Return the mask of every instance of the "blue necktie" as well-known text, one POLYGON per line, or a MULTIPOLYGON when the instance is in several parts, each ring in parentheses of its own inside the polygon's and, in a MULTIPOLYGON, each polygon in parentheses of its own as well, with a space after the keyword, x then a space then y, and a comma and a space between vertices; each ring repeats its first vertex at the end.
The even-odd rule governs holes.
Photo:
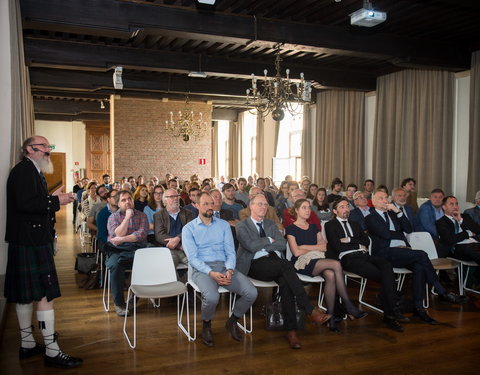
POLYGON ((256 224, 258 225, 259 229, 260 237, 266 237, 266 234, 264 230, 261 222, 257 222, 256 224))
POLYGON ((455 230, 455 234, 459 233, 460 231, 460 226, 457 220, 454 220, 455 230))

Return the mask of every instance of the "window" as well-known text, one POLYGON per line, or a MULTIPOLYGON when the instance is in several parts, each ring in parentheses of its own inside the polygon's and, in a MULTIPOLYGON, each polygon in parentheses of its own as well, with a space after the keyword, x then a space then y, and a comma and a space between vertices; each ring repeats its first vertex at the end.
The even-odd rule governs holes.
POLYGON ((228 148, 229 142, 228 144, 229 130, 229 121, 224 120, 220 120, 218 123, 218 137, 217 141, 218 149, 218 156, 217 160, 218 170, 219 176, 215 176, 218 177, 223 176, 227 177, 228 167, 228 154, 229 156, 228 148))
POLYGON ((242 142, 243 146, 242 153, 242 168, 241 175, 246 177, 253 174, 256 170, 256 141, 257 119, 257 115, 247 111, 242 113, 243 117, 242 142))

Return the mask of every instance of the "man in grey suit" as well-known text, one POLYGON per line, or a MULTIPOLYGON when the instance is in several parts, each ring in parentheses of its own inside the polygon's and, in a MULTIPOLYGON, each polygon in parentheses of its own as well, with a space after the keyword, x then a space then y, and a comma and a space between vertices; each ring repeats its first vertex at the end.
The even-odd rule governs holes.
POLYGON ((473 220, 476 223, 480 225, 480 191, 477 191, 475 198, 475 207, 471 208, 468 209, 464 211, 464 214, 468 214, 473 220))
POLYGON ((284 328, 287 332, 287 337, 290 347, 298 350, 301 346, 296 334, 297 328, 295 309, 295 299, 299 308, 304 309, 310 321, 320 324, 325 323, 331 316, 325 314, 312 306, 298 277, 292 263, 283 258, 282 254, 286 248, 286 241, 273 221, 265 218, 268 207, 268 201, 262 193, 251 198, 249 205, 251 216, 237 224, 236 228, 239 245, 237 256, 237 270, 255 279, 265 281, 274 281, 279 284, 284 318, 284 328))
POLYGON ((193 220, 193 215, 191 211, 180 207, 179 198, 180 197, 175 189, 167 189, 163 196, 163 200, 165 208, 157 212, 154 216, 154 226, 155 240, 162 246, 169 248, 176 268, 181 263, 186 264, 188 263, 186 255, 183 250, 181 241, 182 229, 189 221, 193 220))

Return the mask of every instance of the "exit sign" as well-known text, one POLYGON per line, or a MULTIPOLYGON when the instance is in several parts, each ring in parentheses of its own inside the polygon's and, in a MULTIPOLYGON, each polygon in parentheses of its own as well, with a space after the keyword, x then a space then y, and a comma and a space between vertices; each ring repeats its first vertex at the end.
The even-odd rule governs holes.
POLYGON ((199 164, 202 165, 206 165, 206 158, 199 158, 199 164))

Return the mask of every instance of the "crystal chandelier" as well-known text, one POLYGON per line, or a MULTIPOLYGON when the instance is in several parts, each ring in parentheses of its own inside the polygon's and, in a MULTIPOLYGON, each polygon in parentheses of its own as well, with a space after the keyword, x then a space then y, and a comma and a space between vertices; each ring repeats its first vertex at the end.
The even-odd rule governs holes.
POLYGON ((280 64, 282 60, 280 56, 280 46, 275 46, 276 52, 275 63, 276 75, 273 77, 267 77, 268 72, 265 68, 264 75, 261 91, 257 86, 257 79, 253 73, 251 75, 251 88, 246 90, 247 98, 247 105, 253 106, 258 112, 265 116, 271 113, 274 120, 279 121, 283 120, 284 116, 284 109, 288 110, 293 116, 298 115, 302 109, 302 105, 310 103, 311 99, 312 86, 311 82, 304 79, 304 74, 300 72, 300 80, 292 81, 289 76, 290 70, 286 68, 286 78, 282 77, 280 64))
POLYGON ((166 122, 165 127, 166 132, 171 136, 176 137, 181 137, 187 143, 192 137, 196 139, 203 137, 206 133, 208 128, 208 122, 203 120, 203 113, 200 111, 196 119, 193 111, 189 107, 188 95, 185 102, 185 107, 184 111, 179 111, 175 120, 174 113, 170 111, 170 119, 165 121, 166 122))

